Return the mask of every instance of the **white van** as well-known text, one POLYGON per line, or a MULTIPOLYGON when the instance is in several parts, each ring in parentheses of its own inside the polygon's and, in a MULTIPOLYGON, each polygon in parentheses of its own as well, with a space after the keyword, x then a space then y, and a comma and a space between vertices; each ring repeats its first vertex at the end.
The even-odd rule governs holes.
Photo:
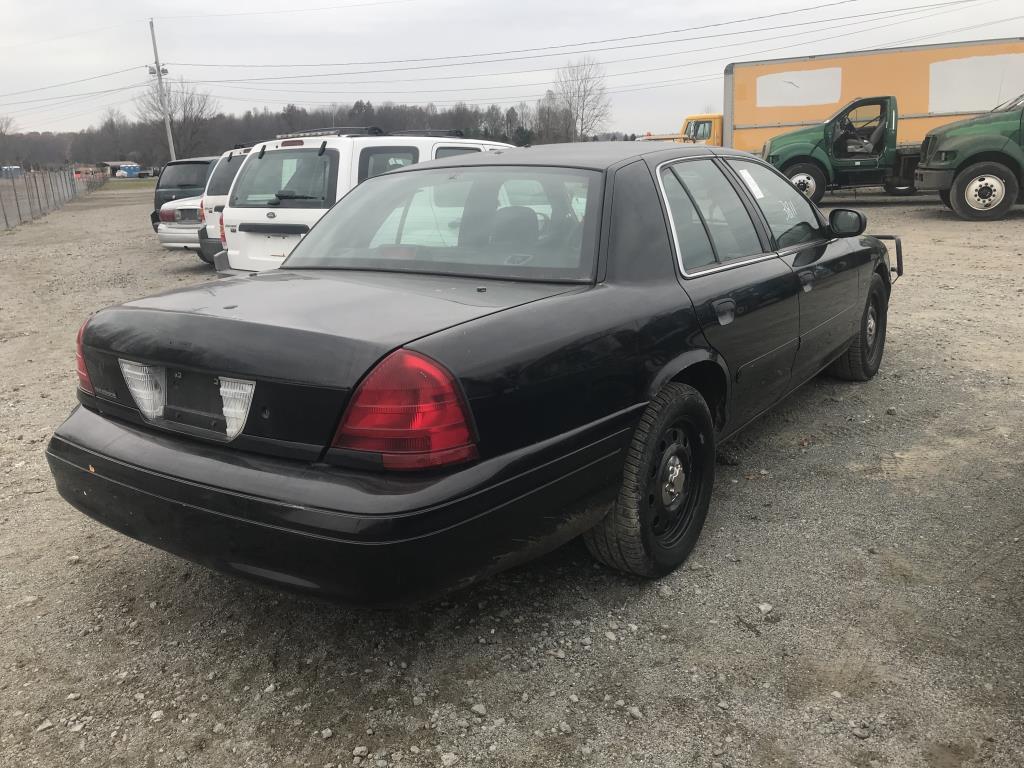
POLYGON ((202 206, 200 210, 200 218, 202 225, 199 231, 200 259, 213 265, 213 258, 222 248, 220 238, 220 220, 222 211, 227 201, 231 185, 246 157, 250 147, 238 146, 222 154, 207 182, 202 199, 202 206))
POLYGON ((384 133, 378 129, 333 128, 278 136, 275 140, 255 144, 234 181, 221 217, 221 240, 225 250, 216 255, 215 264, 219 272, 230 274, 262 271, 278 267, 300 239, 338 199, 367 178, 418 162, 465 153, 513 149, 512 144, 463 138, 460 132, 433 132, 427 131, 384 133))

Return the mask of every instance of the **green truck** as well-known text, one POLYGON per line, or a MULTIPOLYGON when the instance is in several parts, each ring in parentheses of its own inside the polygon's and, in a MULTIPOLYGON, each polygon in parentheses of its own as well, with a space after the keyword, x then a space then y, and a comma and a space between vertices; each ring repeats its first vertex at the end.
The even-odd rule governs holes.
POLYGON ((1003 219, 1015 203, 1024 201, 1020 197, 1024 171, 1024 93, 981 116, 952 123, 929 132, 923 141, 920 162, 914 176, 917 188, 938 192, 944 203, 963 219, 981 221, 1003 219))
POLYGON ((763 158, 779 169, 815 203, 819 202, 827 189, 883 186, 890 194, 912 194, 915 190, 914 174, 921 156, 921 146, 917 144, 899 145, 897 140, 898 112, 897 100, 893 95, 857 99, 847 104, 823 123, 801 128, 770 139, 761 150, 763 158))

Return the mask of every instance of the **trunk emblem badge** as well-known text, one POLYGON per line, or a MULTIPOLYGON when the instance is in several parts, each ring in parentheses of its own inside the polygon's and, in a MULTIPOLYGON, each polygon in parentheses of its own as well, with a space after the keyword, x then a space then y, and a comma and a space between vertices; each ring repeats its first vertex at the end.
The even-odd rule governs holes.
POLYGON ((276 217, 276 213, 272 211, 268 211, 266 215, 268 219, 269 218, 272 219, 276 217))

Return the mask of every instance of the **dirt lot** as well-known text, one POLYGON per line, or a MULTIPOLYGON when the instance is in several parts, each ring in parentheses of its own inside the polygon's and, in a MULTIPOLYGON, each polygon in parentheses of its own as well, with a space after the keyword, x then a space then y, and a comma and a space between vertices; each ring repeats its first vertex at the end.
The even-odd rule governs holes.
POLYGON ((360 611, 287 595, 204 570, 113 533, 72 510, 54 492, 43 454, 46 439, 74 405, 73 338, 80 321, 93 309, 183 283, 214 279, 195 256, 162 252, 148 226, 149 192, 104 190, 0 239, 0 766, 18 766, 434 766, 893 766, 1024 766, 1024 540, 1024 208, 1000 224, 964 224, 931 198, 900 201, 864 195, 855 203, 869 215, 870 230, 903 234, 909 272, 893 291, 887 352, 879 377, 859 386, 820 377, 732 443, 733 466, 721 466, 708 525, 694 556, 683 569, 658 583, 640 583, 595 566, 578 544, 433 607, 398 613, 360 611))

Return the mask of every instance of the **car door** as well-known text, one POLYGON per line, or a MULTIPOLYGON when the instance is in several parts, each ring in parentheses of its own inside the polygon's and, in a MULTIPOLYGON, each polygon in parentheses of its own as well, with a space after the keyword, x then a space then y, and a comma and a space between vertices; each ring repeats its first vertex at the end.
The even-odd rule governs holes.
POLYGON ((744 183, 764 219, 780 258, 796 273, 800 287, 800 343, 793 374, 794 384, 799 384, 816 374, 844 348, 856 332, 860 313, 859 285, 860 275, 871 262, 871 251, 856 238, 836 238, 832 236, 824 219, 806 197, 774 169, 754 159, 729 158, 726 163, 744 183))
POLYGON ((788 393, 799 338, 799 284, 792 269, 773 253, 754 207, 743 196, 736 182, 711 158, 675 160, 658 167, 659 180, 669 216, 683 289, 692 301, 707 342, 723 356, 732 377, 728 430, 741 426, 788 393))
POLYGON ((890 134, 894 135, 895 131, 888 128, 890 116, 887 110, 887 99, 858 100, 833 120, 828 127, 830 131, 829 149, 838 183, 845 185, 858 185, 879 183, 883 180, 884 168, 883 158, 887 155, 887 139, 890 134), (867 142, 874 137, 876 140, 868 151, 863 145, 860 151, 849 151, 848 140, 867 142), (853 131, 847 129, 852 125, 853 131))

